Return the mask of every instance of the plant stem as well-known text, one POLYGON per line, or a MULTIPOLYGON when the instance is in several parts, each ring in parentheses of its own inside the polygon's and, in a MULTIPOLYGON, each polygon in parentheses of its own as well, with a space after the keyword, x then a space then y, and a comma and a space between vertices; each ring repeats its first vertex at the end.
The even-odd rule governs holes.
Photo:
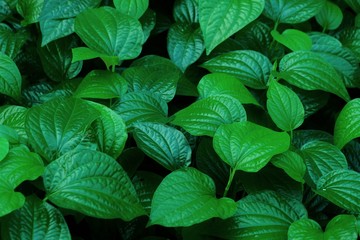
POLYGON ((226 196, 229 190, 235 174, 236 173, 236 169, 230 168, 230 173, 227 185, 224 192, 223 197, 227 197, 226 196))

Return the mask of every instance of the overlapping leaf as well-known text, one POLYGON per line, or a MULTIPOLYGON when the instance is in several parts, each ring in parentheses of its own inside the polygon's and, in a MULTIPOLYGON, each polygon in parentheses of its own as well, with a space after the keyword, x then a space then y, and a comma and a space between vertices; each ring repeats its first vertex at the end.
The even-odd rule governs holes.
POLYGON ((310 50, 312 45, 310 37, 305 33, 301 31, 294 29, 286 29, 286 30, 281 33, 281 34, 277 31, 275 30, 271 31, 271 34, 276 41, 282 44, 288 48, 293 51, 306 50, 310 50))
POLYGON ((22 78, 18 69, 18 68, 13 60, 8 56, 1 52, 0 53, 0 93, 12 97, 17 100, 20 100, 22 78))
POLYGON ((271 159, 271 163, 277 167, 283 169, 290 177, 296 181, 303 183, 304 183, 304 178, 303 180, 306 170, 306 166, 303 159, 300 155, 295 152, 291 151, 287 151, 280 154, 276 155, 271 159))
POLYGON ((18 55, 21 49, 29 38, 30 37, 29 33, 25 29, 21 29, 17 31, 12 30, 9 26, 3 23, 0 23, 0 51, 4 53, 13 59, 18 55))
POLYGON ((38 23, 40 15, 43 7, 44 1, 45 0, 19 0, 17 3, 16 8, 18 12, 24 19, 21 23, 24 26, 34 23, 38 23))
POLYGON ((339 6, 329 1, 326 1, 324 6, 316 16, 316 21, 326 30, 333 30, 339 27, 343 19, 343 15, 341 10, 339 6))
POLYGON ((125 0, 115 0, 113 1, 116 8, 117 9, 121 12, 130 16, 137 18, 137 19, 141 17, 147 9, 149 4, 149 0, 131 0, 133 1, 125 0))

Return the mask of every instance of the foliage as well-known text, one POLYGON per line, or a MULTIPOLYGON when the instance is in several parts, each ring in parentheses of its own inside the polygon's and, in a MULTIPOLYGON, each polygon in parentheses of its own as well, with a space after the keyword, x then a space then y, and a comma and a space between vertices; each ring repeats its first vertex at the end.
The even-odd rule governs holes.
POLYGON ((358 239, 360 231, 360 64, 360 0, 172 0, 2 0, 0 7, 0 239, 210 239, 341 239, 358 239))

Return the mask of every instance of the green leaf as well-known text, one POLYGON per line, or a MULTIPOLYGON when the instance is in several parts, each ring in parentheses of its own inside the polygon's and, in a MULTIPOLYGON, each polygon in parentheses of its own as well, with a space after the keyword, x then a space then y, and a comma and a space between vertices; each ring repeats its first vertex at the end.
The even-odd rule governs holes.
POLYGON ((199 93, 200 97, 205 98, 211 96, 222 94, 231 96, 236 99, 243 104, 254 104, 259 106, 259 104, 252 94, 249 91, 242 83, 239 79, 231 75, 223 73, 211 73, 213 74, 208 74, 203 77, 198 84, 197 88, 199 93))
POLYGON ((25 129, 25 117, 27 113, 28 109, 24 107, 20 106, 12 105, 8 105, 10 106, 6 106, 0 107, 0 124, 5 125, 12 128, 13 129, 17 132, 20 138, 20 142, 26 142, 28 138, 25 129))
POLYGON ((122 13, 138 19, 142 16, 147 9, 149 4, 149 0, 115 0, 113 1, 116 8, 118 10, 122 13))
POLYGON ((11 16, 11 10, 9 5, 7 1, 1 1, 0 4, 0 22, 1 22, 6 19, 10 14, 11 16))
POLYGON ((191 149, 189 144, 183 133, 169 126, 157 123, 138 123, 134 125, 133 135, 137 145, 144 153, 156 161, 161 165, 171 171, 181 168, 189 166, 191 162, 191 149))
POLYGON ((350 99, 349 95, 341 78, 334 68, 328 63, 320 57, 314 53, 306 51, 298 51, 285 55, 281 60, 279 65, 280 71, 277 77, 279 77, 285 80, 291 84, 303 89, 308 90, 321 90, 332 93, 342 98, 346 101, 349 101, 350 99))
POLYGON ((17 100, 20 100, 22 78, 18 69, 18 68, 13 60, 2 52, 0 52, 0 93, 11 97, 17 100))
POLYGON ((119 74, 108 71, 100 70, 93 70, 85 76, 85 77, 77 88, 74 94, 75 97, 84 98, 91 98, 104 99, 119 98, 124 95, 127 91, 127 84, 124 78, 119 75, 119 74))
POLYGON ((296 181, 303 183, 304 183, 304 177, 306 170, 306 166, 303 159, 300 155, 295 152, 289 150, 280 154, 276 155, 271 159, 271 163, 275 166, 284 170, 290 177, 296 181))
POLYGON ((76 38, 72 37, 67 37, 52 42, 42 47, 38 48, 39 55, 41 60, 44 71, 50 79, 54 81, 59 82, 74 78, 78 75, 82 68, 82 62, 72 63, 72 55, 71 48, 76 45, 76 38))
POLYGON ((307 217, 307 211, 300 201, 293 199, 284 197, 275 192, 269 191, 264 191, 248 195, 237 202, 237 209, 234 216, 222 222, 218 221, 215 225, 208 228, 209 231, 216 232, 216 236, 226 239, 240 239, 244 240, 263 239, 287 239, 287 235, 288 229, 292 223, 301 218, 307 217))
POLYGON ((285 1, 281 0, 269 0, 265 2, 265 6, 263 14, 277 23, 286 23, 291 24, 300 23, 305 21, 316 15, 323 7, 326 0, 304 0, 300 1, 294 0, 289 0, 285 1))
POLYGON ((204 135, 209 136, 213 136, 219 126, 230 123, 237 122, 246 121, 246 113, 244 108, 238 100, 230 96, 226 95, 213 95, 195 102, 189 106, 181 110, 174 114, 174 118, 171 122, 175 125, 179 126, 185 129, 186 131, 195 136, 199 136, 204 135))
POLYGON ((114 159, 107 155, 99 152, 88 150, 73 152, 69 152, 48 165, 43 176, 46 191, 48 199, 59 207, 71 209, 93 217, 110 219, 115 218, 120 218, 126 221, 145 214, 144 210, 140 203, 130 179, 120 165, 114 159))
POLYGON ((96 58, 101 58, 105 64, 108 70, 110 67, 119 64, 119 60, 118 56, 109 56, 105 54, 95 51, 86 47, 77 47, 72 49, 72 53, 73 57, 72 59, 72 63, 74 63, 78 61, 88 60, 96 58))
POLYGON ((8 217, 1 227, 2 232, 1 236, 3 240, 21 240, 44 239, 62 239, 66 240, 71 239, 70 232, 62 214, 58 209, 47 203, 42 201, 33 195, 26 199, 24 206, 11 214, 8 217))
POLYGON ((117 159, 120 164, 130 177, 133 177, 136 172, 137 172, 138 168, 142 163, 144 159, 145 155, 139 148, 135 147, 130 147, 132 148, 126 148, 117 159))
POLYGON ((353 139, 360 137, 360 98, 356 98, 347 103, 343 108, 340 113, 337 119, 335 124, 334 135, 334 142, 337 147, 341 149, 349 142, 353 139))
POLYGON ((348 48, 356 55, 358 60, 360 60, 360 40, 359 42, 360 36, 360 28, 347 28, 340 32, 338 36, 336 37, 340 40, 344 47, 348 48))
POLYGON ((360 13, 360 2, 357 0, 345 0, 345 1, 356 13, 360 13))
POLYGON ((304 144, 301 148, 301 155, 306 165, 307 169, 305 180, 309 185, 314 187, 321 177, 334 170, 348 169, 347 161, 344 155, 338 148, 333 145, 329 143, 315 140, 304 144))
POLYGON ((291 50, 291 51, 310 50, 312 45, 311 39, 310 39, 309 35, 303 32, 296 29, 286 29, 286 30, 281 33, 281 34, 276 30, 272 30, 271 33, 272 36, 275 40, 291 50))
POLYGON ((328 223, 326 227, 325 232, 323 232, 321 227, 316 221, 309 219, 301 219, 293 223, 290 227, 288 233, 289 240, 318 239, 331 240, 335 239, 344 240, 352 240, 350 239, 357 240, 356 225, 355 227, 356 220, 355 216, 349 215, 337 215, 328 223))
POLYGON ((360 208, 359 204, 360 198, 360 174, 351 170, 343 170, 335 170, 330 172, 326 175, 320 178, 317 183, 315 192, 321 196, 325 198, 336 205, 346 210, 354 212, 360 212, 360 208))
POLYGON ((331 143, 333 143, 333 136, 327 132, 319 130, 295 130, 293 134, 292 143, 296 148, 301 149, 301 147, 307 143, 317 140, 317 141, 321 141, 331 143))
POLYGON ((99 115, 97 111, 83 100, 74 98, 62 99, 64 98, 58 98, 42 105, 36 106, 30 109, 26 118, 25 128, 31 145, 37 153, 44 157, 47 161, 51 161, 71 150, 77 147, 81 142, 85 134, 87 128, 99 115))
POLYGON ((223 0, 208 0, 206 1, 199 1, 199 19, 200 25, 204 38, 206 49, 206 53, 208 54, 218 45, 222 42, 260 16, 264 8, 265 2, 264 0, 235 0, 231 1, 223 0))
POLYGON ((112 108, 116 113, 120 115, 125 122, 127 127, 131 127, 131 125, 137 122, 155 122, 164 123, 168 122, 167 113, 168 115, 168 107, 165 101, 158 96, 153 93, 149 92, 142 91, 140 92, 132 92, 128 93, 121 97, 120 101, 112 108))
POLYGON ((136 58, 140 53, 142 48, 143 34, 142 27, 139 21, 132 17, 123 14, 119 11, 110 7, 101 7, 103 8, 90 9, 79 14, 75 20, 75 32, 89 48, 103 54, 110 56, 117 56, 119 61, 123 60, 136 58))
POLYGON ((200 29, 197 25, 193 25, 188 23, 176 23, 171 26, 168 33, 167 44, 167 50, 169 54, 171 60, 184 72, 188 66, 195 62, 199 59, 205 49, 203 37, 200 29))
POLYGON ((9 141, 5 138, 1 136, 0 137, 0 161, 4 159, 8 153, 9 151, 9 141))
POLYGON ((175 20, 175 22, 180 23, 178 22, 185 23, 189 23, 189 24, 193 23, 197 23, 199 22, 198 11, 198 7, 197 0, 176 0, 174 4, 173 16, 175 20))
POLYGON ((185 168, 173 172, 165 177, 155 192, 153 197, 151 209, 149 225, 154 225, 156 224, 168 227, 190 226, 194 224, 199 223, 214 217, 225 219, 232 216, 236 209, 236 204, 232 199, 226 198, 217 199, 215 195, 215 186, 213 180, 205 174, 193 168, 185 168))
POLYGON ((351 169, 355 171, 360 172, 360 155, 358 154, 360 151, 360 144, 358 141, 354 140, 352 141, 350 141, 342 150, 346 158, 349 165, 349 169, 351 169))
POLYGON ((267 91, 267 108, 270 116, 276 125, 281 129, 285 131, 292 131, 302 125, 304 118, 305 111, 299 97, 292 90, 287 87, 280 84, 276 81, 271 81, 269 88, 267 91))
POLYGON ((158 95, 167 102, 171 101, 175 97, 177 83, 181 75, 181 71, 168 59, 154 55, 149 55, 144 57, 133 62, 132 65, 123 72, 122 75, 128 83, 129 88, 129 92, 148 91, 158 95))
POLYGON ((318 13, 315 17, 316 17, 316 21, 326 30, 333 30, 339 27, 343 19, 343 15, 341 10, 339 6, 329 1, 326 1, 324 6, 318 13))
POLYGON ((74 29, 75 17, 80 13, 87 9, 94 8, 100 4, 101 0, 70 0, 66 1, 60 0, 48 0, 44 2, 41 14, 39 19, 40 23, 40 27, 42 34, 42 41, 41 45, 43 46, 52 41, 69 35, 73 33, 74 29))
POLYGON ((250 50, 239 50, 222 54, 209 60, 201 65, 203 67, 212 72, 228 73, 238 78, 245 85, 252 88, 259 89, 263 89, 267 88, 267 82, 271 71, 272 65, 269 59, 265 56, 258 52, 250 50))
POLYGON ((148 8, 139 20, 142 26, 142 29, 144 34, 143 43, 145 43, 149 37, 156 24, 156 13, 152 10, 148 8))
POLYGON ((5 179, 1 177, 0 178, 0 217, 1 217, 8 214, 13 211, 23 206, 25 202, 25 198, 22 194, 18 192, 14 192, 14 187, 5 179))
POLYGON ((29 38, 29 34, 25 29, 21 29, 15 32, 7 25, 2 23, 0 23, 0 51, 4 53, 14 60, 18 55, 21 49, 29 38))
POLYGON ((21 21, 22 26, 26 26, 33 23, 37 23, 39 20, 40 15, 43 7, 44 1, 45 0, 18 0, 16 7, 17 10, 20 15, 25 19, 21 21))
POLYGON ((2 138, 6 139, 9 143, 14 144, 16 144, 20 142, 20 139, 18 133, 12 128, 5 125, 0 125, 0 138, 2 138))
POLYGON ((109 108, 103 105, 92 102, 89 102, 90 105, 100 112, 100 116, 93 122, 92 127, 95 134, 99 151, 103 152, 111 156, 116 159, 118 158, 124 148, 128 135, 126 129, 125 123, 121 117, 109 108))
POLYGON ((276 132, 272 130, 250 122, 241 122, 239 123, 225 124, 220 126, 216 132, 213 139, 213 145, 215 150, 222 160, 228 164, 234 169, 250 172, 257 172, 267 164, 274 155, 287 151, 290 145, 290 136, 286 133, 276 132))

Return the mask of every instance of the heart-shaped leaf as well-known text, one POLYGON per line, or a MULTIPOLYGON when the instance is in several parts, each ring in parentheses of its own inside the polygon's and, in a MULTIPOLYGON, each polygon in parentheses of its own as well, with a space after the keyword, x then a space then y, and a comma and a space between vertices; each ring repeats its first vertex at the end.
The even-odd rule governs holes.
POLYGON ((326 1, 324 6, 319 12, 316 16, 316 21, 322 26, 324 30, 333 30, 339 27, 343 19, 343 15, 341 10, 339 6, 329 1, 326 1))
POLYGON ((25 202, 25 198, 22 193, 16 192, 14 191, 14 187, 5 179, 1 177, 0 178, 0 217, 1 217, 8 214, 13 211, 23 206, 25 202))
POLYGON ((281 33, 281 34, 276 30, 271 31, 271 34, 275 40, 288 48, 293 51, 306 50, 310 50, 312 45, 312 43, 310 37, 305 33, 301 31, 294 29, 286 29, 286 30, 281 33))
POLYGON ((304 178, 303 180, 306 170, 306 166, 303 159, 300 155, 295 152, 291 151, 287 151, 280 154, 276 155, 271 159, 271 163, 277 167, 283 169, 290 177, 296 181, 303 183, 304 183, 304 178))

